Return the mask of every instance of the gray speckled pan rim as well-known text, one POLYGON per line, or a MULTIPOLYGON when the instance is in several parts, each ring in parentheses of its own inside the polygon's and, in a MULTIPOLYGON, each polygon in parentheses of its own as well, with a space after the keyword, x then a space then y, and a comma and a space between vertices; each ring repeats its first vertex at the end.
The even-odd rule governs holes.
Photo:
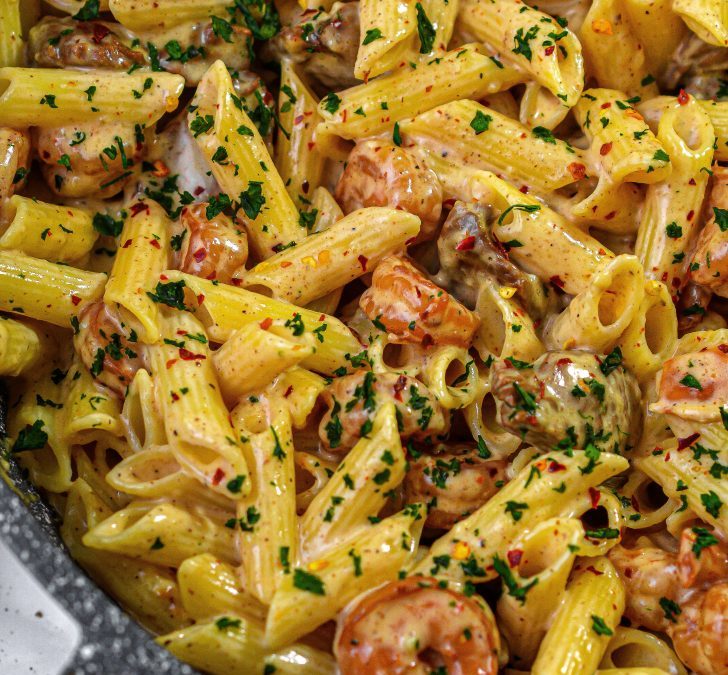
MULTIPOLYGON (((77 675, 192 675, 197 672, 154 643, 150 634, 141 627, 98 587, 70 557, 58 534, 52 510, 40 498, 27 505, 4 481, 0 479, 0 536, 22 563, 44 587, 78 622, 83 630, 81 644, 65 673, 77 675)), ((11 474, 16 485, 24 493, 37 494, 27 482, 18 478, 16 469, 11 474)))

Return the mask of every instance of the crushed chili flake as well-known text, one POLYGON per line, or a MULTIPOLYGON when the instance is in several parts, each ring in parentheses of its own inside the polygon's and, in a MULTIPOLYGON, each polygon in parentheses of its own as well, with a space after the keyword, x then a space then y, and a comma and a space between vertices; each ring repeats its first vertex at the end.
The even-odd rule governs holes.
POLYGON ((548 56, 549 56, 554 52, 555 48, 556 47, 552 45, 545 48, 545 55, 548 56))
POLYGON ((284 269, 292 266, 294 264, 290 261, 282 261, 280 265, 284 269))
POLYGON ((562 289, 564 288, 565 284, 563 280, 557 275, 554 275, 550 277, 549 281, 554 285, 562 289))
POLYGON ((588 490, 589 494, 592 508, 596 509, 599 504, 600 499, 601 495, 600 491, 590 486, 588 490))
POLYGON ((221 468, 217 468, 212 478, 211 482, 213 486, 219 485, 222 480, 225 476, 225 472, 221 468))
POLYGON ((202 305, 204 303, 205 299, 205 295, 201 293, 196 296, 196 298, 198 305, 202 305))
POLYGON ((284 398, 288 398, 291 394, 293 391, 293 385, 289 385, 284 394, 284 398))
POLYGON ((71 296, 71 300, 74 306, 76 306, 81 303, 82 299, 78 295, 74 294, 72 295, 71 296))
POLYGON ((265 330, 269 329, 273 322, 272 318, 268 317, 263 320, 259 325, 261 329, 265 330))
POLYGON ((565 465, 554 460, 551 460, 548 465, 547 472, 551 473, 559 472, 567 470, 565 465))
POLYGON ((679 438, 678 441, 677 450, 679 451, 689 447, 699 439, 701 435, 698 431, 688 436, 683 438, 679 438))
POLYGON ((394 398, 399 401, 402 401, 402 397, 401 392, 405 389, 407 381, 405 375, 400 375, 395 383, 393 388, 394 392, 394 398))
POLYGON ((584 178, 586 174, 586 167, 584 164, 577 162, 571 162, 567 168, 574 180, 580 180, 584 178))
POLYGON ((178 401, 180 398, 180 397, 176 392, 172 392, 171 397, 174 402, 178 401))
POLYGON ((367 267, 368 259, 367 257, 363 255, 359 255, 357 259, 362 268, 362 270, 366 272, 367 267))
POLYGON ((133 217, 144 211, 150 211, 149 207, 146 203, 142 202, 138 202, 132 205, 130 209, 132 216, 133 217))
POLYGON ((685 90, 681 88, 677 97, 678 103, 681 105, 686 105, 689 101, 689 96, 685 90))
POLYGON ((460 251, 473 250, 475 243, 475 236, 471 235, 466 237, 456 245, 456 250, 460 251))
POLYGON ((161 246, 158 240, 154 239, 153 239, 149 241, 150 245, 156 248, 157 249, 161 249, 161 246))
POLYGON ((199 263, 203 261, 207 256, 207 252, 204 248, 200 248, 192 254, 196 262, 199 263))
POLYGON ((122 246, 123 249, 129 248, 130 247, 132 243, 132 239, 127 239, 122 246))
POLYGON ((507 551, 507 557, 510 568, 516 568, 520 563, 523 555, 523 551, 519 549, 515 549, 507 551))
POLYGON ((605 102, 600 106, 602 110, 603 109, 607 109, 611 107, 613 103, 609 102, 605 102))
POLYGON ((179 360, 177 359, 171 359, 166 362, 166 368, 169 369, 179 360))
POLYGON ((206 356, 202 354, 196 354, 190 351, 185 348, 180 348, 179 351, 180 358, 187 361, 202 360, 206 359, 206 356))
POLYGON ((600 155, 604 156, 608 154, 611 150, 613 145, 612 142, 607 142, 609 143, 604 143, 600 148, 600 155))
POLYGON ((691 210, 687 215, 687 220, 690 221, 693 219, 694 215, 694 210, 691 210))

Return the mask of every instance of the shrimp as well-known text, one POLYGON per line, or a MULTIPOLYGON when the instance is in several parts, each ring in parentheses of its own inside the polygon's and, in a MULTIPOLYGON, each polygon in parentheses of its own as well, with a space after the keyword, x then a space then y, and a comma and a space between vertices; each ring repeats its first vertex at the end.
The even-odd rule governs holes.
POLYGON ((728 345, 723 344, 700 351, 679 355, 665 362, 662 369, 659 384, 659 399, 649 407, 653 412, 674 414, 682 418, 702 422, 719 421, 719 410, 721 406, 728 404, 728 345))
POLYGON ((662 598, 673 602, 677 600, 680 589, 678 564, 675 554, 655 547, 644 547, 632 549, 626 548, 620 544, 610 550, 608 556, 621 578, 626 590, 626 603, 625 614, 632 622, 651 630, 663 631, 668 627, 669 621, 660 603, 662 598))
POLYGON ((672 641, 676 652, 685 665, 699 675, 728 675, 728 583, 722 582, 709 587, 706 591, 691 595, 686 601, 679 604, 679 613, 666 629, 672 641))
POLYGON ((725 229, 728 224, 728 205, 721 211, 716 212, 699 234, 695 250, 690 267, 690 278, 696 283, 724 298, 728 298, 728 229, 725 229))
POLYGON ((492 497, 506 480, 505 471, 509 463, 502 460, 489 460, 482 457, 476 447, 455 448, 441 454, 423 455, 409 461, 409 468, 404 480, 405 495, 408 503, 420 502, 433 503, 427 515, 426 526, 438 529, 449 529, 457 522, 475 511, 492 497))
POLYGON ((443 191, 437 176, 412 154, 391 142, 380 140, 369 140, 357 143, 348 158, 346 167, 337 184, 335 196, 345 213, 350 213, 360 208, 372 206, 387 206, 407 211, 419 217, 422 222, 418 240, 422 241, 433 238, 439 223, 442 209, 443 191))
POLYGON ((205 204, 196 204, 185 208, 181 211, 180 222, 184 228, 179 236, 182 240, 178 266, 181 271, 208 279, 215 279, 224 283, 231 283, 234 272, 245 265, 248 255, 247 234, 241 228, 235 228, 231 220, 222 213, 210 220, 206 217, 205 204))
POLYGON ((402 439, 424 440, 446 432, 449 428, 449 419, 445 411, 425 385, 413 378, 389 372, 378 373, 360 371, 337 379, 321 394, 329 409, 320 421, 319 436, 326 447, 333 450, 344 451, 352 448, 361 437, 366 436, 379 409, 389 403, 395 403, 402 439))
POLYGON ((706 584, 728 579, 728 549, 718 541, 715 545, 695 547, 700 533, 691 528, 685 528, 682 533, 680 541, 680 547, 677 560, 681 585, 685 588, 697 587, 706 584))
POLYGON ((426 577, 411 577, 403 580, 391 582, 363 597, 340 617, 334 649, 341 675, 387 675, 422 674, 441 671, 457 675, 495 675, 498 670, 499 633, 491 614, 473 599, 448 588, 442 588, 435 579, 426 577))
POLYGON ((136 333, 131 329, 126 333, 125 326, 118 313, 102 301, 87 304, 79 314, 79 328, 74 338, 74 344, 76 351, 85 365, 99 382, 107 387, 121 397, 125 397, 125 392, 138 370, 144 367, 144 346, 137 342, 136 333))
POLYGON ((138 132, 134 124, 121 122, 90 122, 81 126, 70 125, 59 128, 34 128, 35 145, 43 174, 48 185, 56 195, 68 198, 96 197, 105 198, 117 195, 133 177, 130 168, 140 162, 146 154, 146 140, 143 134, 138 132))
POLYGON ((360 306, 370 319, 381 323, 387 332, 389 341, 395 343, 415 343, 424 346, 448 344, 463 347, 469 347, 480 322, 478 316, 469 310, 448 293, 424 277, 407 259, 397 256, 389 256, 380 263, 374 272, 371 286, 360 298, 360 306))
POLYGON ((5 199, 9 198, 24 184, 26 176, 30 169, 30 156, 31 141, 28 132, 15 130, 8 128, 0 127, 0 165, 5 168, 0 174, 0 208, 5 199))

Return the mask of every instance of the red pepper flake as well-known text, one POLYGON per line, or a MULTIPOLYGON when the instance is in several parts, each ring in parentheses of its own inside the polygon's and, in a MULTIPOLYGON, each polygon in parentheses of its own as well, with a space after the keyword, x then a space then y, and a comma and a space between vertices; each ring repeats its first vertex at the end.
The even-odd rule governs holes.
POLYGON ((609 102, 605 102, 600 106, 602 110, 603 109, 607 109, 611 107, 613 103, 609 102))
POLYGON ((600 499, 601 495, 600 491, 590 486, 588 490, 589 494, 592 508, 596 509, 599 504, 600 499))
POLYGON ((106 36, 112 32, 107 27, 102 24, 94 23, 93 26, 93 34, 92 39, 95 44, 100 44, 106 36))
POLYGON ((212 478, 211 483, 214 486, 218 486, 225 476, 225 472, 221 468, 217 468, 212 478))
POLYGON ((279 265, 284 269, 292 266, 294 264, 290 261, 284 261, 279 265))
POLYGON ((268 317, 263 320, 259 325, 261 329, 265 330, 269 329, 273 322, 272 318, 268 317))
POLYGON ((519 549, 515 549, 507 551, 507 557, 510 568, 516 568, 520 563, 523 555, 523 551, 519 549))
POLYGON ((545 48, 545 55, 548 56, 549 56, 554 52, 555 48, 556 47, 552 45, 545 48))
POLYGON ((537 416, 533 415, 529 415, 526 419, 527 423, 533 426, 537 426, 538 422, 537 416))
POLYGON ((433 85, 430 85, 426 87, 426 93, 430 93, 433 87, 433 85))
POLYGON ((554 285, 562 289, 563 289, 565 285, 563 280, 557 275, 553 275, 555 276, 550 277, 549 281, 554 285))
POLYGON ((307 144, 309 152, 310 151, 311 151, 315 148, 316 144, 315 142, 308 142, 307 144))
POLYGON ((691 178, 688 184, 691 186, 695 186, 696 184, 696 182, 694 178, 691 178))
POLYGON ((522 185, 519 189, 520 192, 524 194, 527 194, 529 191, 529 187, 526 185, 522 185))
POLYGON ((160 280, 165 281, 166 281, 170 278, 166 275, 162 274, 160 274, 160 280))
POLYGON ((180 397, 176 392, 172 392, 171 397, 174 402, 178 401, 180 398, 180 397))
POLYGON ((205 279, 209 280, 213 281, 212 280, 216 279, 217 273, 216 269, 215 271, 214 269, 212 272, 205 277, 205 279))
POLYGON ((566 365, 573 363, 571 359, 567 357, 566 357, 559 359, 557 362, 557 366, 561 366, 566 365))
POLYGON ((71 300, 74 306, 76 306, 80 304, 82 300, 83 299, 75 294, 71 294, 71 300))
POLYGON ((687 215, 687 220, 690 221, 693 219, 694 215, 694 210, 691 210, 687 215))
POLYGON ((236 287, 241 287, 243 283, 243 280, 239 278, 234 278, 231 280, 231 284, 236 287))
POLYGON ((550 460, 547 469, 547 473, 553 473, 567 470, 565 465, 554 460, 550 460))
POLYGON ((169 369, 179 360, 177 359, 171 359, 166 362, 166 368, 169 369))
POLYGON ((608 154, 611 150, 613 145, 612 142, 607 142, 609 143, 604 143, 600 148, 600 155, 604 156, 608 154))
POLYGON ((129 248, 130 247, 132 243, 132 239, 127 239, 122 246, 123 249, 129 248))
POLYGON ((318 321, 321 322, 325 321, 326 317, 327 316, 323 313, 319 315, 318 321))
POLYGON ((297 116, 294 119, 294 125, 297 125, 304 121, 304 117, 302 114, 297 116))
POLYGON ((201 293, 196 296, 196 297, 198 305, 202 305, 204 303, 205 299, 205 295, 201 293))
POLYGON ((405 375, 400 375, 395 383, 393 388, 394 392, 394 398, 399 401, 402 401, 402 397, 401 392, 405 389, 407 381, 405 375))
POLYGON ((613 219, 616 215, 616 211, 611 211, 605 216, 605 220, 609 220, 613 219))
POLYGON ((206 257, 207 256, 207 252, 204 248, 200 248, 192 254, 196 262, 199 263, 203 261, 206 257))
POLYGON ((473 250, 475 243, 475 235, 470 235, 466 237, 456 245, 456 251, 462 251, 473 250))
POLYGON ((362 269, 365 273, 367 269, 368 258, 367 257, 363 255, 359 255, 357 259, 362 268, 362 269))
POLYGON ((161 250, 161 246, 158 240, 154 239, 153 239, 149 242, 151 246, 152 246, 159 250, 160 248, 161 250))
POLYGON ((195 188, 194 193, 195 196, 200 196, 205 190, 204 186, 199 186, 195 188))
POLYGON ((284 394, 284 398, 288 398, 291 394, 293 391, 293 385, 289 385, 289 386, 284 394))
POLYGON ((196 354, 190 351, 185 348, 179 348, 179 354, 181 359, 186 361, 205 360, 206 356, 202 354, 196 354))
POLYGON ((689 95, 685 91, 684 89, 680 89, 677 99, 680 105, 686 105, 689 101, 689 95))
POLYGON ((567 168, 574 180, 578 181, 584 178, 586 173, 586 168, 584 164, 577 162, 571 162, 567 168))
POLYGON ((153 176, 159 178, 164 178, 170 175, 170 170, 165 163, 161 160, 156 160, 152 165, 156 168, 152 173, 153 176))
POLYGON ((342 114, 341 119, 342 122, 346 122, 347 118, 347 113, 349 112, 345 109, 342 114))
POLYGON ((717 349, 723 353, 728 354, 728 344, 721 344, 717 346, 717 349))
POLYGON ((678 445, 677 447, 678 451, 682 450, 689 447, 699 439, 701 435, 699 432, 696 432, 687 437, 678 439, 678 445))
POLYGON ((144 211, 150 211, 149 207, 146 203, 142 202, 138 202, 132 205, 130 209, 132 216, 133 217, 144 211))

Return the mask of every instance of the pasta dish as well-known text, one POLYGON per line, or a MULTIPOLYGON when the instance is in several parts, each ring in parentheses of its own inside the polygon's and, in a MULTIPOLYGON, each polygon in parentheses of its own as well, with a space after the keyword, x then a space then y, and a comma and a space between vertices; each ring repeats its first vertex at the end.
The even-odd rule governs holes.
POLYGON ((0 0, 0 370, 10 395, 2 466, 17 462, 58 513, 63 543, 86 572, 179 659, 211 674, 653 675, 728 675, 728 1, 718 0, 492 0, 0 0))

